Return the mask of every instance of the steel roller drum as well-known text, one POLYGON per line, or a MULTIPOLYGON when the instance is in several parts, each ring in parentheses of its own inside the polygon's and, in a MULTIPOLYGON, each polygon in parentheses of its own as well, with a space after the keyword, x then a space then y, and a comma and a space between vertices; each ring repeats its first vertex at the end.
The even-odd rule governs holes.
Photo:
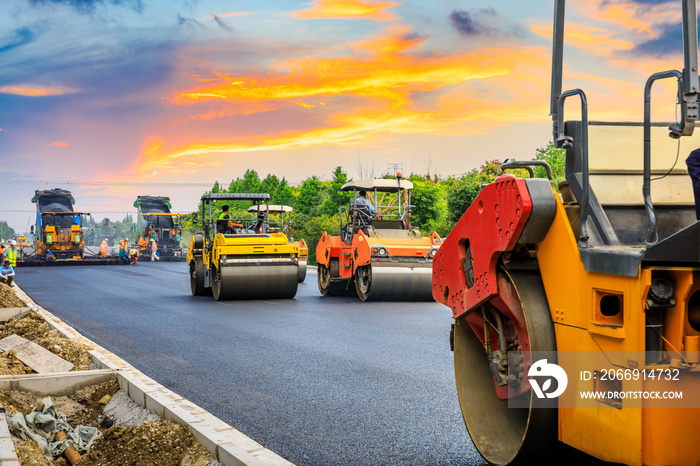
POLYGON ((226 265, 222 267, 220 278, 219 300, 240 299, 290 299, 295 297, 299 280, 299 274, 297 265, 289 263, 290 264, 260 265, 226 265))
POLYGON ((365 286, 356 278, 356 286, 359 298, 365 301, 375 301, 379 300, 396 301, 432 301, 432 263, 407 263, 390 263, 384 264, 372 263, 369 273, 369 287, 365 286))
POLYGON ((299 260, 298 265, 299 263, 298 270, 298 282, 300 283, 304 282, 306 276, 307 270, 307 261, 305 260, 299 260))

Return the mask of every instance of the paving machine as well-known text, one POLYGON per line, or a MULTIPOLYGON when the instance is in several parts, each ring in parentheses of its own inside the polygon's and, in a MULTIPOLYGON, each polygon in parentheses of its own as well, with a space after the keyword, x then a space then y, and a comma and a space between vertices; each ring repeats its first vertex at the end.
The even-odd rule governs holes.
POLYGON ((82 232, 82 221, 83 215, 90 215, 74 211, 73 205, 75 201, 70 191, 56 188, 51 190, 37 190, 31 201, 37 205, 34 246, 35 250, 34 254, 39 260, 68 259, 83 259, 85 244, 82 232))
MULTIPOLYGON (((270 205, 266 207, 269 213, 276 214, 280 217, 279 222, 270 221, 270 232, 282 232, 287 236, 291 244, 297 244, 299 247, 298 261, 299 265, 299 283, 304 282, 307 270, 308 252, 308 247, 304 239, 295 242, 291 231, 293 226, 292 217, 293 208, 291 206, 279 205, 270 205)), ((266 208, 264 205, 250 206, 247 212, 255 213, 266 208)))
POLYGON ((17 264, 23 266, 68 265, 100 265, 125 263, 116 258, 102 257, 86 251, 83 230, 83 219, 90 213, 78 212, 74 211, 73 205, 75 201, 70 191, 57 188, 50 190, 37 190, 31 201, 37 205, 36 222, 31 228, 31 233, 34 237, 34 250, 28 252, 25 247, 17 264))
POLYGON ((170 212, 171 205, 169 197, 147 196, 138 196, 134 204, 137 209, 137 222, 140 240, 137 244, 140 254, 150 255, 150 239, 155 232, 156 237, 157 251, 161 259, 166 261, 179 260, 184 260, 181 244, 181 226, 178 222, 184 215, 170 212))
MULTIPOLYGON (((564 0, 556 0, 551 103, 555 143, 566 150, 566 173, 558 194, 548 179, 520 178, 506 172, 484 188, 443 243, 433 261, 433 297, 450 308, 455 319, 450 336, 453 351, 457 392, 467 429, 477 450, 492 464, 545 460, 560 442, 606 461, 628 464, 663 465, 700 464, 697 442, 700 429, 700 352, 700 222, 696 221, 691 182, 685 170, 673 169, 679 154, 700 147, 700 137, 691 137, 698 110, 697 14, 695 0, 683 0, 684 70, 655 73, 648 79, 644 91, 644 123, 589 123, 585 93, 579 89, 562 92, 562 57, 564 30, 564 0), (653 125, 650 120, 651 90, 653 82, 665 78, 677 79, 681 121, 668 125, 653 125), (653 393, 682 392, 686 407, 654 404, 653 393), (576 96, 581 104, 581 120, 564 122, 564 101, 576 96), (544 365, 561 368, 568 376, 545 382, 533 382, 544 365), (544 394, 548 388, 563 386, 558 398, 544 394), (596 365, 611 367, 617 376, 605 377, 611 373, 596 369, 596 365), (583 393, 594 393, 592 400, 582 400, 583 393), (537 354, 548 354, 549 358, 535 360, 537 354)), ((546 163, 532 161, 503 164, 504 170, 546 163)))
POLYGON ((433 257, 443 242, 436 232, 429 237, 422 237, 420 231, 412 227, 410 221, 411 212, 410 195, 413 184, 400 177, 396 179, 365 179, 346 183, 341 189, 354 192, 354 200, 349 209, 340 208, 341 221, 340 236, 332 236, 324 232, 316 248, 316 259, 318 263, 318 284, 321 294, 325 296, 356 294, 362 301, 373 300, 432 300, 431 289, 431 266, 433 257), (360 191, 372 192, 374 201, 370 201, 375 212, 363 201, 357 199, 360 191))
POLYGON ((235 299, 291 299, 296 295, 299 279, 299 244, 290 243, 285 233, 269 231, 269 194, 252 194, 208 193, 201 197, 203 233, 195 234, 191 239, 187 253, 192 295, 203 295, 211 293, 216 300, 235 299), (250 202, 259 207, 254 218, 227 218, 213 219, 215 204, 222 205, 240 201, 250 202))

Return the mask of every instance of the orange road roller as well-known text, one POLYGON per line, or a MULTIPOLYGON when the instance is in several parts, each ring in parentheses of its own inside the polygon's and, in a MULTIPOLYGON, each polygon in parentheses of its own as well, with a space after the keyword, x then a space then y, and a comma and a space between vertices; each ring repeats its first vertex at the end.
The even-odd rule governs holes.
POLYGON ((332 236, 324 232, 316 248, 316 259, 318 263, 318 287, 323 296, 355 294, 363 301, 374 300, 404 300, 411 301, 432 300, 431 287, 431 266, 433 257, 443 241, 436 232, 429 237, 422 237, 419 230, 411 226, 410 219, 411 215, 410 194, 413 184, 398 177, 394 179, 364 179, 347 183, 340 189, 354 192, 354 200, 349 208, 340 208, 341 227, 339 236, 332 236))

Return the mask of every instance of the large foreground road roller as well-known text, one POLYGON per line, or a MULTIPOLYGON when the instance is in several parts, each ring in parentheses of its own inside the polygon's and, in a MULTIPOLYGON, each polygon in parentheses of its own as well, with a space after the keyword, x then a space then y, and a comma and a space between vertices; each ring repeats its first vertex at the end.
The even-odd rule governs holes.
POLYGON ((332 236, 324 232, 317 246, 316 257, 318 264, 318 284, 321 294, 325 296, 356 294, 362 301, 373 300, 432 300, 431 289, 431 266, 433 258, 443 240, 435 232, 429 237, 422 237, 420 231, 412 227, 410 221, 411 212, 410 195, 413 184, 400 177, 396 179, 367 179, 349 182, 342 186, 341 190, 354 192, 354 200, 349 209, 340 208, 341 227, 339 236, 332 236), (359 195, 370 193, 367 197, 359 195))
MULTIPOLYGON (((455 320, 451 333, 458 398, 469 434, 476 448, 493 464, 550 460, 562 443, 606 461, 638 465, 700 465, 700 352, 700 222, 696 221, 691 180, 681 167, 673 169, 676 157, 700 146, 700 137, 691 137, 697 113, 697 18, 694 0, 683 0, 685 70, 656 73, 648 79, 644 92, 645 111, 643 124, 589 122, 586 95, 581 89, 561 92, 564 0, 556 1, 551 106, 556 144, 566 149, 566 172, 560 195, 548 179, 520 178, 506 172, 485 186, 442 245, 433 262, 433 296, 452 310, 455 320), (662 78, 677 79, 681 119, 671 124, 651 125, 651 84, 662 78), (581 120, 564 122, 564 101, 575 96, 581 105, 581 120)), ((525 168, 535 162, 514 162, 503 168, 525 168)))
POLYGON ((205 295, 211 293, 216 300, 292 298, 296 295, 298 284, 298 263, 299 245, 290 243, 284 232, 270 232, 268 206, 270 194, 250 194, 208 193, 201 197, 203 233, 198 233, 191 238, 187 254, 192 295, 205 295), (228 214, 236 202, 250 202, 259 207, 254 218, 233 218, 233 214, 228 214), (222 214, 215 218, 214 212, 223 209, 222 214))
POLYGON ((169 197, 155 196, 138 196, 133 205, 137 208, 137 222, 139 235, 142 240, 137 243, 141 254, 149 255, 151 245, 150 240, 155 233, 157 251, 161 259, 167 261, 177 261, 184 260, 181 244, 181 226, 179 221, 184 215, 177 213, 171 213, 171 205, 169 197))
POLYGON ((291 244, 297 244, 299 248, 298 260, 299 266, 299 274, 298 279, 299 283, 303 283, 305 279, 307 271, 308 253, 308 246, 303 238, 296 242, 292 235, 293 222, 292 217, 293 207, 284 205, 264 205, 260 204, 249 207, 248 212, 257 213, 265 209, 272 214, 279 215, 279 221, 270 220, 270 232, 281 232, 285 234, 291 244))

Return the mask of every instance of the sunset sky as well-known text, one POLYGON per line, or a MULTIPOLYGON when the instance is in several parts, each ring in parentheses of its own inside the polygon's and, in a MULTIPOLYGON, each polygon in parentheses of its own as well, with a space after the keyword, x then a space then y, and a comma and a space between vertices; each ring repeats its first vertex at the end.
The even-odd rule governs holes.
MULTIPOLYGON (((549 97, 553 1, 284 0, 7 0, 0 3, 0 184, 3 190, 0 217, 22 232, 35 207, 30 201, 34 190, 64 187, 74 192, 77 210, 119 221, 132 207, 136 194, 170 195, 175 211, 192 211, 205 188, 217 180, 225 185, 252 167, 263 177, 271 172, 295 184, 313 174, 328 179, 333 168, 341 164, 352 177, 388 171, 389 164, 402 164, 404 173, 461 175, 489 159, 528 159, 551 139, 549 97), (55 183, 62 180, 102 182, 96 185, 55 183), (49 180, 45 183, 21 183, 16 180, 49 180)), ((645 0, 568 0, 564 88, 583 88, 588 96, 591 121, 641 121, 644 83, 653 72, 682 68, 680 2, 645 0)), ((674 120, 674 83, 657 84, 655 119, 674 120)), ((567 106, 567 116, 577 118, 578 101, 567 106)))

